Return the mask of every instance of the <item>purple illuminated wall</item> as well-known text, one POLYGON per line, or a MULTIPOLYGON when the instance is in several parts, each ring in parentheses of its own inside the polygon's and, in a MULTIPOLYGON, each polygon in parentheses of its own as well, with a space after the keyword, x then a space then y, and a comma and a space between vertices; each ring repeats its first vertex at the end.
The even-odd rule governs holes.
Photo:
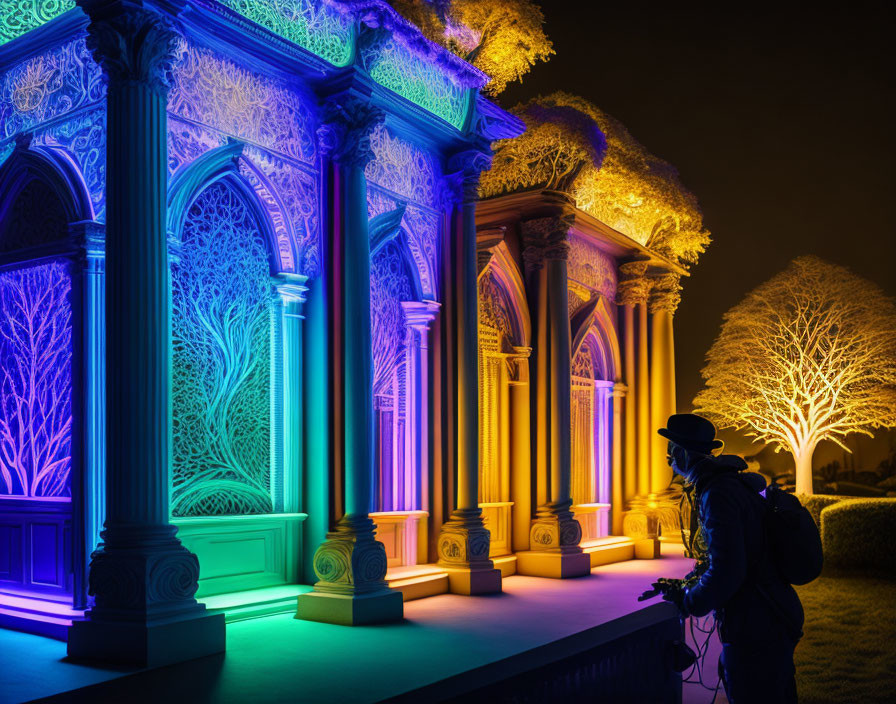
POLYGON ((72 412, 71 407, 72 360, 72 314, 69 296, 71 284, 66 265, 58 261, 0 273, 0 424, 0 495, 40 498, 70 497, 72 412))

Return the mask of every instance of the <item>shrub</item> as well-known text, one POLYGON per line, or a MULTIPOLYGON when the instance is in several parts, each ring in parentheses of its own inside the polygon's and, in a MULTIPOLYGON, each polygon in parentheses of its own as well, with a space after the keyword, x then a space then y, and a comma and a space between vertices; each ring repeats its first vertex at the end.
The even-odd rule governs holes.
POLYGON ((889 577, 896 576, 896 553, 893 549, 892 543, 896 530, 896 499, 882 498, 878 499, 855 499, 833 503, 821 510, 821 527, 826 569, 834 571, 861 571, 889 577))
POLYGON ((824 508, 842 501, 844 497, 831 495, 821 494, 805 495, 807 494, 798 494, 797 497, 800 501, 809 511, 813 518, 817 526, 821 527, 821 513, 824 508))

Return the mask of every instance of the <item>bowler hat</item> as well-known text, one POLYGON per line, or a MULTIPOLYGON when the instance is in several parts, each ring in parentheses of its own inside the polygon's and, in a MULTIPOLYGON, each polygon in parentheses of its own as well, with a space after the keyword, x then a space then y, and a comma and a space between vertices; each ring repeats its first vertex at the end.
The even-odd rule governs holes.
POLYGON ((715 438, 715 427, 712 422, 700 416, 693 414, 674 414, 668 419, 666 428, 662 428, 657 431, 663 437, 688 450, 708 454, 713 450, 723 447, 724 443, 715 438))

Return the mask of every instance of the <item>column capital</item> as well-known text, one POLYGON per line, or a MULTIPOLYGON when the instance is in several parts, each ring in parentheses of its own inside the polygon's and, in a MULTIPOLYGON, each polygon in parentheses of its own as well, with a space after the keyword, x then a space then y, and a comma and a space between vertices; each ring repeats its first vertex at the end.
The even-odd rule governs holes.
POLYGON ((528 385, 530 381, 528 360, 532 351, 532 347, 522 346, 513 346, 513 354, 508 357, 507 361, 509 373, 509 377, 508 382, 510 386, 528 385))
POLYGON ((72 243, 77 247, 83 259, 102 259, 105 255, 105 224, 95 221, 80 221, 70 224, 69 231, 72 243))
POLYGON ((286 272, 277 273, 273 278, 273 284, 277 294, 282 300, 284 304, 293 303, 304 303, 306 300, 306 295, 308 288, 305 284, 307 281, 307 277, 302 275, 286 272))
POLYGON ((639 260, 621 264, 618 268, 620 276, 617 286, 617 304, 621 305, 634 306, 642 303, 646 303, 649 297, 652 282, 646 277, 648 262, 639 260))
MULTIPOLYGON (((624 398, 628 391, 629 390, 627 385, 621 382, 617 382, 613 384, 611 393, 613 400, 624 398)), ((616 409, 620 411, 622 409, 616 409)))
POLYGON ((81 0, 80 5, 91 20, 88 29, 87 45, 96 61, 103 69, 106 79, 110 85, 129 84, 144 84, 158 94, 166 95, 171 83, 173 67, 183 53, 183 41, 170 17, 145 7, 143 3, 113 2, 98 0, 81 0))
POLYGON ((653 279, 649 299, 649 309, 651 313, 664 312, 674 313, 679 305, 681 298, 680 274, 666 273, 653 279))
POLYGON ((405 316, 405 320, 408 327, 422 328, 423 331, 428 330, 430 324, 434 319, 441 306, 438 302, 432 301, 402 301, 401 306, 405 316))
POLYGON ((541 268, 545 260, 567 260, 569 253, 569 244, 568 240, 569 232, 574 223, 574 215, 569 213, 522 221, 521 225, 523 240, 523 258, 527 270, 535 271, 541 268))
POLYGON ((478 198, 479 183, 482 172, 491 168, 492 154, 490 150, 486 151, 479 149, 469 149, 457 152, 448 159, 445 179, 447 200, 454 204, 475 202, 478 198))
POLYGON ((385 114, 382 109, 372 104, 361 96, 350 94, 331 98, 325 104, 323 110, 323 123, 318 129, 317 134, 321 152, 336 162, 345 166, 355 166, 363 169, 374 157, 370 139, 372 132, 385 121, 385 114))

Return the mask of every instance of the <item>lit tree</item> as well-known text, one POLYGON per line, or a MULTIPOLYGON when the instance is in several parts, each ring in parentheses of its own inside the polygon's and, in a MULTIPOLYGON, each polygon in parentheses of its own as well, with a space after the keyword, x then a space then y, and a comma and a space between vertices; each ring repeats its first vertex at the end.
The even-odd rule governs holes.
POLYGON ((544 17, 539 7, 530 0, 394 0, 393 4, 398 11, 417 26, 432 40, 445 46, 477 67, 492 78, 485 91, 493 95, 501 93, 509 83, 522 78, 536 62, 546 60, 555 52, 543 29, 544 17))
POLYGON ((759 286, 726 314, 720 334, 707 355, 707 363, 702 372, 707 387, 694 399, 695 410, 723 426, 733 427, 791 453, 796 463, 796 492, 812 494, 812 455, 821 440, 831 440, 846 449, 842 439, 851 432, 872 435, 871 429, 896 426, 896 302, 873 283, 812 255, 795 259, 786 270, 759 286))

